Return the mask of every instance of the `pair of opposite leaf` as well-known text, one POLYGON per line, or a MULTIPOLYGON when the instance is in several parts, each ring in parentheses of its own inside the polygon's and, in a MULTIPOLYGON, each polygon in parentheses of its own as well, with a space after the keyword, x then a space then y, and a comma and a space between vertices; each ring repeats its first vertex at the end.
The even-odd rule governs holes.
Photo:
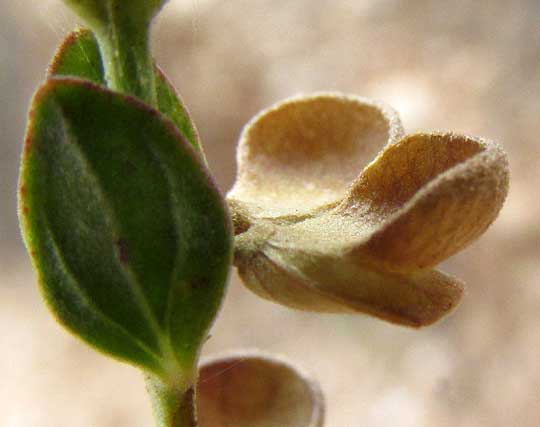
POLYGON ((24 237, 38 274, 45 298, 60 322, 98 349, 134 364, 166 381, 184 381, 187 387, 196 377, 198 354, 222 300, 232 257, 232 228, 226 204, 207 170, 195 128, 177 95, 162 73, 156 69, 157 110, 131 96, 107 89, 97 41, 90 31, 82 30, 70 34, 59 49, 49 69, 48 78, 33 98, 21 169, 19 206, 24 237))

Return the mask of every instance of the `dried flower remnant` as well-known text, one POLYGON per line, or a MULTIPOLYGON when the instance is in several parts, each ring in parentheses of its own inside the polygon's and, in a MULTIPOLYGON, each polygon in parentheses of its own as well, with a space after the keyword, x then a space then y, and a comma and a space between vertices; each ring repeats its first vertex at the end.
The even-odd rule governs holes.
POLYGON ((497 216, 507 194, 509 173, 506 155, 498 145, 485 139, 447 133, 421 133, 405 136, 397 114, 388 107, 366 99, 338 94, 317 94, 287 100, 259 114, 244 129, 238 148, 238 175, 234 186, 228 195, 235 226, 235 263, 245 284, 260 296, 294 308, 324 312, 364 312, 395 323, 418 327, 433 323, 456 306, 462 294, 462 285, 457 279, 434 269, 435 265, 462 249, 482 234, 497 216))
POLYGON ((256 351, 242 351, 212 358, 203 363, 200 368, 197 391, 198 423, 199 427, 233 426, 238 427, 322 427, 324 420, 324 400, 318 384, 284 359, 256 351))

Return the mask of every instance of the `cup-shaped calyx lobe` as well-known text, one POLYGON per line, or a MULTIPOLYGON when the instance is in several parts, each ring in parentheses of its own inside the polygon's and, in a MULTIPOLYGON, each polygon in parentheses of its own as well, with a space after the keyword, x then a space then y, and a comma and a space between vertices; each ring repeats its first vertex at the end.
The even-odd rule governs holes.
POLYGON ((508 186, 508 168, 506 155, 498 145, 484 139, 448 133, 419 133, 405 136, 398 117, 390 108, 366 99, 336 94, 317 94, 287 100, 259 114, 244 129, 238 148, 238 175, 234 186, 228 195, 236 234, 235 263, 243 280, 248 287, 263 297, 294 308, 326 312, 364 312, 399 324, 421 326, 432 323, 456 306, 462 293, 462 285, 457 279, 434 269, 437 264, 463 248, 483 233, 496 217, 506 197, 508 186))
POLYGON ((232 229, 226 204, 206 168, 201 155, 167 116, 174 115, 172 98, 167 115, 133 97, 114 92, 84 77, 91 72, 83 67, 76 57, 68 60, 69 46, 58 57, 48 79, 35 95, 31 109, 21 169, 19 207, 24 238, 37 271, 45 298, 60 322, 95 347, 109 354, 132 363, 162 378, 191 381, 199 351, 222 300, 232 254, 232 229))
POLYGON ((199 427, 233 426, 238 427, 322 427, 324 420, 324 402, 320 388, 316 382, 284 359, 255 351, 219 356, 205 361, 200 367, 197 392, 198 422, 199 427))

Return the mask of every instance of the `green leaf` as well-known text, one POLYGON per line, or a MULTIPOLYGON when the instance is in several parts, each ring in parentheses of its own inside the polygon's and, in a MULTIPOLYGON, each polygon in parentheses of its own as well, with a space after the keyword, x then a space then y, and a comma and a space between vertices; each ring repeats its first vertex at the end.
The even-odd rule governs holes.
MULTIPOLYGON (((49 67, 48 77, 59 76, 71 76, 83 78, 102 85, 106 85, 103 65, 96 38, 90 30, 84 29, 79 29, 68 34, 59 47, 52 62, 49 67)), ((204 156, 202 148, 196 128, 186 108, 170 82, 162 71, 156 66, 156 86, 158 109, 165 115, 174 122, 186 139, 204 156)))
POLYGON ((33 101, 21 169, 19 207, 24 238, 37 271, 45 298, 60 322, 89 343, 104 352, 137 365, 164 378, 193 374, 198 353, 221 302, 230 266, 232 249, 231 225, 226 205, 198 155, 177 130, 163 115, 135 98, 116 93, 88 81, 71 78, 51 78, 41 87, 33 101))
POLYGON ((56 76, 70 76, 77 77, 88 80, 98 84, 105 85, 104 71, 98 44, 96 38, 90 30, 86 29, 77 29, 67 35, 58 48, 52 61, 49 65, 47 76, 49 78, 56 76))

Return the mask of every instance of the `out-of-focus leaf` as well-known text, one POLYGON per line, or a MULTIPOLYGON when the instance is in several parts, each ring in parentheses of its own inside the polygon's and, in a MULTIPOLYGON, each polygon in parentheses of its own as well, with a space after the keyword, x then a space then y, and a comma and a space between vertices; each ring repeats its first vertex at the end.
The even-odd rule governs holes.
MULTIPOLYGON (((49 67, 48 77, 59 76, 69 76, 82 78, 102 85, 106 85, 104 70, 97 40, 91 31, 86 29, 79 29, 68 34, 58 49, 49 67)), ((156 86, 158 109, 166 116, 173 121, 190 144, 204 155, 197 131, 187 109, 181 100, 175 89, 161 70, 156 66, 156 86)))
POLYGON ((238 427, 322 427, 324 420, 324 399, 317 383, 288 362, 276 357, 256 352, 239 352, 241 353, 218 357, 207 361, 200 366, 198 387, 196 395, 198 409, 199 427, 233 426, 238 427))
POLYGON ((127 2, 124 0, 64 0, 64 2, 86 21, 97 27, 104 27, 120 15, 125 19, 129 19, 132 22, 148 22, 158 13, 161 8, 168 0, 131 0, 127 2))
POLYGON ((19 206, 24 237, 38 274, 47 302, 62 324, 102 351, 140 366, 161 376, 191 374, 200 348, 222 299, 230 263, 232 240, 228 212, 224 201, 199 157, 174 126, 160 113, 134 98, 116 93, 88 81, 70 78, 52 78, 47 81, 34 98, 21 169, 19 206))

